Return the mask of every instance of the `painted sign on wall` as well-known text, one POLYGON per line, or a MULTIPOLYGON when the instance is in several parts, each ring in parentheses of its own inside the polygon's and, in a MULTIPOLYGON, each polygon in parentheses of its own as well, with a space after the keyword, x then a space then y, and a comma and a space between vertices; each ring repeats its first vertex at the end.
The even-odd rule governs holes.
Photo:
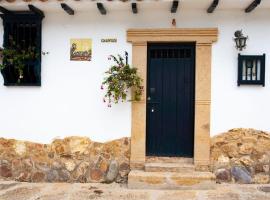
POLYGON ((105 43, 117 43, 117 39, 115 38, 105 38, 100 40, 102 41, 100 42, 105 43))
POLYGON ((70 42, 70 60, 73 61, 91 61, 92 57, 92 40, 90 39, 71 39, 70 42))

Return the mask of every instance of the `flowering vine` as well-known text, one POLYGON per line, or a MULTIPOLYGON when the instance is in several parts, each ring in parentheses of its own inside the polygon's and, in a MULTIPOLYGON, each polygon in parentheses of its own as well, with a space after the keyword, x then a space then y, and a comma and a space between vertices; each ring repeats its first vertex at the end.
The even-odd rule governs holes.
POLYGON ((102 81, 101 90, 106 89, 106 92, 103 99, 104 103, 107 103, 109 108, 111 105, 113 103, 117 104, 120 100, 122 102, 127 101, 127 98, 129 90, 131 89, 132 93, 132 99, 129 101, 138 101, 141 99, 142 91, 143 93, 142 79, 138 76, 137 72, 137 68, 135 68, 131 67, 128 63, 128 54, 129 53, 125 52, 125 60, 121 55, 113 56, 115 55, 110 55, 107 59, 112 60, 116 63, 110 67, 108 71, 104 72, 107 76, 105 77, 103 83, 102 81))

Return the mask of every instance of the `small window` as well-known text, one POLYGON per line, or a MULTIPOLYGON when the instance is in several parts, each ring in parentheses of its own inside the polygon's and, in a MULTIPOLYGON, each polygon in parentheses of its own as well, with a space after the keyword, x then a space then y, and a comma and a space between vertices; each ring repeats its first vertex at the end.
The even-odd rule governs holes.
POLYGON ((190 59, 192 54, 191 49, 181 49, 177 48, 173 49, 174 48, 170 49, 155 49, 150 51, 150 57, 153 58, 185 58, 190 59))
POLYGON ((18 70, 18 68, 9 62, 7 62, 7 58, 3 57, 3 63, 9 63, 1 72, 4 78, 4 85, 9 86, 41 86, 41 29, 43 16, 42 16, 30 11, 25 12, 13 12, 9 14, 5 14, 1 15, 3 20, 4 34, 3 47, 13 49, 14 46, 18 47, 19 51, 29 51, 30 48, 33 54, 34 51, 34 56, 24 61, 22 70, 18 70))
POLYGON ((265 86, 265 54, 261 55, 240 55, 239 53, 238 60, 238 86, 246 84, 255 85, 260 85, 265 86))

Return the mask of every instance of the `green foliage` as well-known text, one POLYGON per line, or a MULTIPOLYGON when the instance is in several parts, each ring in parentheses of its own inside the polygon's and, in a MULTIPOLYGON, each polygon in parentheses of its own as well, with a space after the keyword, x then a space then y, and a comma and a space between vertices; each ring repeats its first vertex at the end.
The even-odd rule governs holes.
POLYGON ((131 101, 138 101, 141 99, 142 91, 143 91, 142 80, 138 75, 137 72, 137 68, 133 68, 129 65, 127 60, 128 58, 126 52, 126 61, 124 64, 124 59, 119 54, 117 57, 112 55, 109 58, 109 60, 113 59, 115 63, 114 65, 110 67, 108 71, 105 72, 107 75, 104 80, 102 84, 101 89, 104 89, 104 85, 106 88, 106 93, 104 97, 103 101, 108 103, 108 107, 111 107, 111 103, 115 103, 116 105, 119 101, 123 102, 127 100, 128 93, 131 88, 132 93, 132 97, 131 101))
POLYGON ((30 46, 27 48, 23 48, 18 44, 11 38, 9 40, 9 45, 6 47, 2 49, 3 63, 0 64, 0 69, 2 70, 7 67, 10 66, 14 67, 19 73, 18 82, 20 82, 20 79, 23 78, 23 72, 27 61, 30 61, 35 59, 38 58, 38 54, 36 52, 36 48, 32 46, 30 46))

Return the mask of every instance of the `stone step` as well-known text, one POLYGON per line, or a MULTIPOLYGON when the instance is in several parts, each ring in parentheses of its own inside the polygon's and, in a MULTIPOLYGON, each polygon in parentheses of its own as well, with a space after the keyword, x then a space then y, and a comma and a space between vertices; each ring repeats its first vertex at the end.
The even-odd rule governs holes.
POLYGON ((191 173, 189 172, 149 172, 138 170, 132 170, 128 176, 128 187, 132 189, 195 189, 199 190, 208 189, 215 189, 216 184, 215 183, 215 175, 210 172, 199 172, 195 171, 191 173))
POLYGON ((188 164, 186 163, 193 164, 193 158, 177 157, 163 157, 150 156, 146 157, 146 162, 151 163, 183 163, 188 164))
POLYGON ((152 163, 145 163, 145 171, 150 172, 191 172, 195 171, 195 166, 193 164, 187 163, 161 163, 156 162, 152 163))

